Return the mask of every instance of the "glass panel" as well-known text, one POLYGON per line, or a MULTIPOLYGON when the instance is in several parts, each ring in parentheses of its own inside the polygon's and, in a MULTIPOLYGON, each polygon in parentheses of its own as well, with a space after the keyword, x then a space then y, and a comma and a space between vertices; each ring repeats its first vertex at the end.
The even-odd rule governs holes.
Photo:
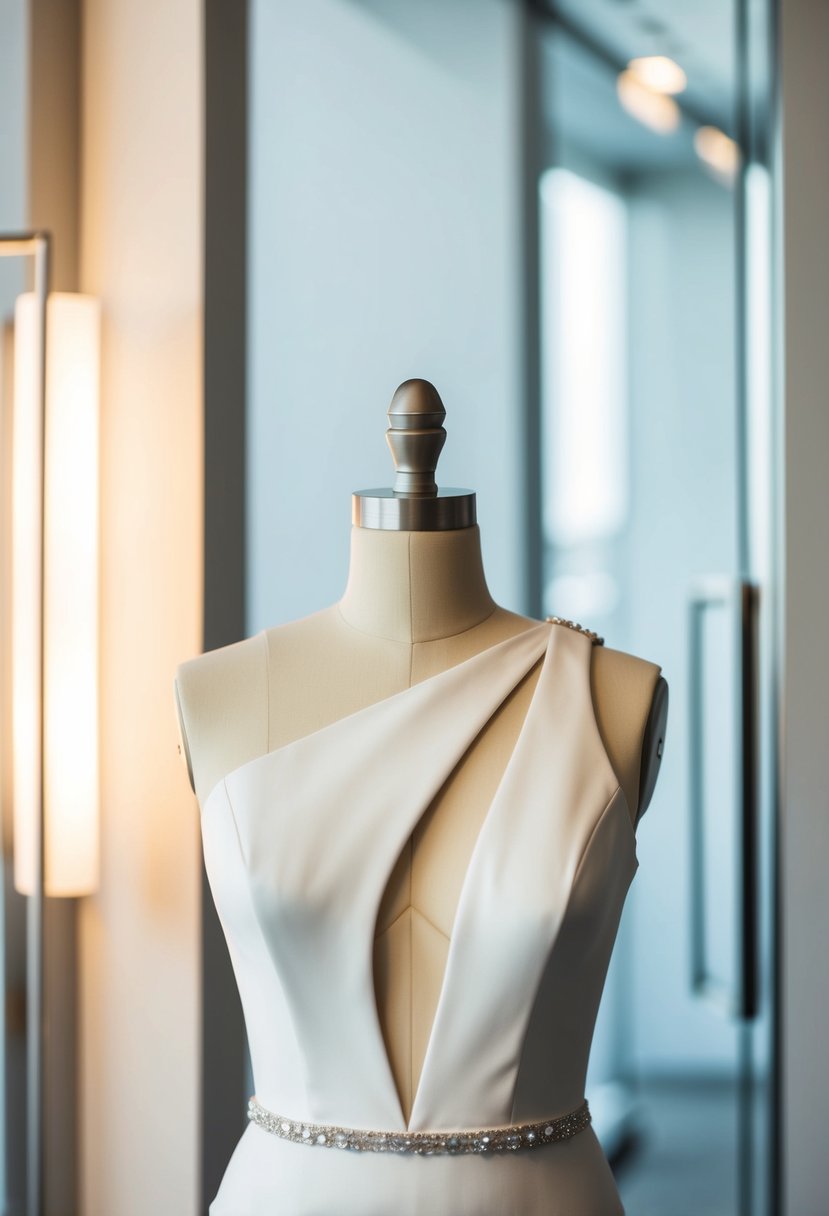
MULTIPOLYGON (((670 688, 669 726, 652 812, 637 827, 639 869, 626 906, 597 1023, 588 1076, 588 1097, 627 1210, 642 1216, 682 1209, 730 1216, 749 1211, 744 1184, 743 1102, 749 1066, 744 1028, 692 986, 692 882, 688 603, 697 579, 739 577, 744 571, 746 524, 741 276, 744 254, 738 133, 738 5, 726 2, 677 7, 664 0, 644 14, 638 6, 567 0, 539 25, 542 128, 538 185, 544 612, 577 620, 605 636, 607 646, 659 663, 670 688)), ((734 991, 740 962, 738 662, 733 608, 725 605, 703 612, 699 678, 702 700, 700 796, 703 880, 697 894, 711 986, 734 991)))

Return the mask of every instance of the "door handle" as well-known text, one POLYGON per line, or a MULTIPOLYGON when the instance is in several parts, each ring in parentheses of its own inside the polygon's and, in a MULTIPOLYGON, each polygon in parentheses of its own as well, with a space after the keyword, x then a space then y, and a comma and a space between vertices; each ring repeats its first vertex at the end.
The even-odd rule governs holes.
POLYGON ((757 1013, 757 912, 756 869, 757 843, 757 586, 745 580, 715 575, 696 579, 689 590, 688 605, 690 879, 691 920, 691 991, 731 1019, 751 1019, 757 1013), (733 953, 727 975, 717 975, 710 961, 711 934, 706 919, 708 893, 706 855, 706 780, 708 760, 705 747, 706 717, 715 707, 709 702, 705 669, 707 616, 713 612, 725 613, 727 643, 731 655, 732 677, 729 704, 717 709, 732 717, 734 743, 728 797, 733 813, 733 903, 733 953))

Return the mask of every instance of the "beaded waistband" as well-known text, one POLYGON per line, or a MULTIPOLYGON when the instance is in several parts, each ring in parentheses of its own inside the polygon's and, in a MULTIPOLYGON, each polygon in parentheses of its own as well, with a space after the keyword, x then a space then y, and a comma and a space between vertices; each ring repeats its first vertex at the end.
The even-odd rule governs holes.
POLYGON ((373 1131, 304 1121, 299 1122, 274 1113, 264 1107, 252 1096, 248 1105, 248 1118, 266 1130, 282 1138, 305 1145, 377 1152, 412 1153, 423 1155, 497 1152, 530 1149, 571 1137, 592 1122, 586 1098, 576 1109, 566 1114, 535 1122, 487 1129, 468 1129, 446 1132, 373 1131))

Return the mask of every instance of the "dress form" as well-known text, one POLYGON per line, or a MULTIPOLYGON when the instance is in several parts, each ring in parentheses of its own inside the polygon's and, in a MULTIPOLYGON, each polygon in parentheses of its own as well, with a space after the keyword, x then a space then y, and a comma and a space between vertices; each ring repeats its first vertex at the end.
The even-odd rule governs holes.
MULTIPOLYGON (((355 509, 347 586, 340 600, 325 609, 185 662, 176 670, 175 691, 183 754, 200 807, 222 776, 253 758, 434 675, 539 623, 496 605, 486 585, 478 524, 463 519, 465 492, 451 492, 433 511, 455 526, 429 526, 430 484, 442 439, 435 440, 437 393, 417 380, 398 389, 398 466, 408 490, 385 502, 371 490, 355 509), (432 454, 418 463, 406 449, 413 431, 432 454), (400 502, 401 517, 377 521, 377 513, 396 511, 400 502)), ((402 1108, 407 1116, 417 1087, 442 980, 459 891, 485 808, 490 804, 529 707, 539 674, 539 663, 522 680, 483 728, 440 791, 402 852, 382 900, 376 925, 374 970, 379 1018, 402 1108)), ((657 664, 598 645, 592 648, 591 685, 596 721, 636 824, 650 800, 661 755, 667 709, 667 687, 657 664)))

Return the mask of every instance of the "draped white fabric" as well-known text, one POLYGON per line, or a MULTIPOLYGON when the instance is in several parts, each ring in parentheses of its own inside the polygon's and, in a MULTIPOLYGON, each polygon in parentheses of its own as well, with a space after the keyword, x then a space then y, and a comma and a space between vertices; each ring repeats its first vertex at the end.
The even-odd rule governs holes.
MULTIPOLYGON (((201 828, 208 876, 230 952, 246 1018, 258 1101, 295 1119, 380 1130, 445 1130, 528 1122, 570 1111, 582 1102, 591 1038, 624 900, 638 863, 628 804, 600 737, 590 696, 591 639, 565 626, 544 621, 440 673, 242 765, 216 785, 204 803, 201 828), (373 973, 373 945, 378 906, 401 850, 444 781, 504 699, 541 657, 543 664, 525 721, 478 836, 464 879, 430 1038, 408 1124, 403 1115, 378 1019, 373 973)), ((277 1213, 287 1216, 520 1216, 618 1216, 623 1210, 612 1175, 592 1128, 535 1152, 488 1160, 477 1157, 427 1158, 362 1154, 291 1144, 251 1124, 239 1142, 210 1210, 212 1216, 277 1213)))

